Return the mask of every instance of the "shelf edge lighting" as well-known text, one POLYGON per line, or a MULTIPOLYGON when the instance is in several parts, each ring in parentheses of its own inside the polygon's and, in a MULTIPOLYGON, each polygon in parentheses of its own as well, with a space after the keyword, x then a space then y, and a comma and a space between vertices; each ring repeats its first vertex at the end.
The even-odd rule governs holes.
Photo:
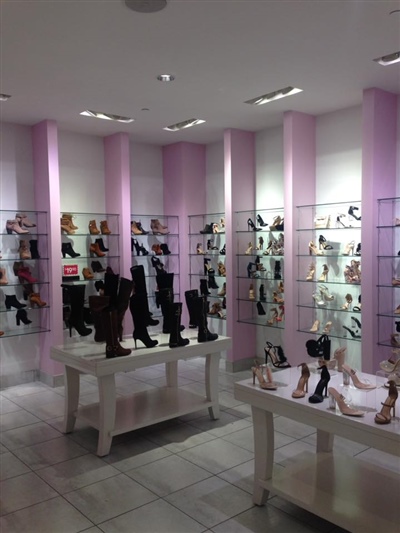
POLYGON ((262 105, 270 102, 276 100, 302 92, 304 90, 290 86, 282 89, 271 92, 244 102, 245 103, 253 105, 262 105))
POLYGON ((400 62, 400 51, 399 51, 377 58, 373 60, 381 65, 386 66, 394 64, 400 62))
POLYGON ((165 127, 163 129, 167 131, 179 131, 205 122, 205 120, 193 118, 176 124, 165 127))
POLYGON ((81 111, 80 115, 92 117, 101 119, 114 121, 124 123, 129 123, 134 122, 133 118, 117 115, 106 113, 93 111, 89 110, 86 110, 82 112, 81 111))

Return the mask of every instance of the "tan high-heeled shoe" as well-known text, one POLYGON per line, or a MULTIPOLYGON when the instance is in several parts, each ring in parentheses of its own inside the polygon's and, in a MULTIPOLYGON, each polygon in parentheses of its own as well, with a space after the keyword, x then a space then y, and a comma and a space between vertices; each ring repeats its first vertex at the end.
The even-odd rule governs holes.
POLYGON ((352 380, 354 386, 359 389, 370 390, 377 388, 375 387, 377 386, 368 383, 364 383, 360 381, 360 380, 356 374, 356 371, 345 364, 343 364, 342 367, 343 372, 345 372, 349 375, 352 380))
POLYGON ((270 311, 270 317, 267 321, 267 324, 270 325, 274 325, 274 324, 277 320, 279 316, 278 314, 278 310, 275 308, 271 308, 270 311))
POLYGON ((6 268, 0 268, 0 285, 7 285, 9 282, 7 278, 6 268))
POLYGON ((310 371, 306 363, 302 363, 297 367, 301 367, 301 376, 298 382, 297 388, 292 392, 292 397, 298 399, 296 398, 301 398, 305 397, 305 393, 308 393, 308 382, 310 375, 310 371))
POLYGON ((314 333, 318 332, 320 323, 321 322, 317 319, 316 319, 313 324, 309 331, 314 333))
POLYGON ((60 223, 61 231, 67 232, 65 233, 69 234, 75 234, 75 230, 72 227, 72 223, 70 219, 65 217, 63 217, 60 219, 60 223))
POLYGON ((248 247, 245 252, 245 255, 250 255, 253 249, 253 245, 250 241, 248 244, 248 247))
POLYGON ((343 366, 345 358, 346 347, 340 347, 342 348, 337 348, 334 353, 334 358, 337 362, 337 368, 338 372, 342 372, 343 370, 343 366))
POLYGON ((342 414, 349 416, 360 417, 364 416, 364 412, 359 410, 354 409, 350 407, 346 404, 346 400, 344 396, 339 393, 335 388, 331 387, 328 390, 329 394, 334 400, 334 401, 338 406, 342 414))
POLYGON ((196 250, 197 254, 202 255, 206 255, 206 252, 203 250, 202 245, 201 243, 197 243, 197 245, 196 250))
POLYGON ((351 309, 351 305, 353 300, 351 294, 349 294, 349 293, 345 295, 345 302, 341 307, 341 309, 347 310, 351 309))
POLYGON ((342 254, 347 256, 349 255, 353 255, 354 252, 355 242, 354 240, 346 244, 346 245, 344 250, 342 254))
POLYGON ((277 317, 277 321, 284 321, 285 315, 285 307, 284 305, 280 305, 279 307, 280 313, 279 311, 279 316, 277 317))
POLYGON ((250 284, 249 291, 249 299, 251 300, 255 300, 255 296, 253 284, 250 284))
POLYGON ((225 264, 221 261, 219 261, 217 267, 218 265, 218 274, 223 277, 226 277, 226 269, 225 264))
POLYGON ((278 284, 278 292, 282 294, 284 293, 284 285, 283 281, 280 281, 278 284))
POLYGON ((325 255, 323 251, 319 250, 313 241, 310 241, 309 244, 309 255, 313 255, 311 254, 318 255, 325 255))
POLYGON ((309 269, 306 277, 306 281, 313 281, 315 273, 315 264, 313 263, 311 263, 309 267, 309 269))
POLYGON ((273 223, 269 225, 269 229, 272 231, 279 230, 279 226, 281 226, 283 222, 283 219, 279 216, 275 216, 273 219, 273 223))
POLYGON ((319 278, 318 279, 319 282, 326 282, 328 277, 329 269, 327 265, 325 263, 323 266, 323 270, 319 278))
POLYGON ((94 220, 90 220, 88 225, 89 233, 92 235, 96 235, 100 234, 100 230, 97 228, 96 221, 94 220))
POLYGON ((82 273, 83 276, 85 280, 89 280, 94 279, 94 275, 92 270, 90 268, 86 267, 87 268, 83 268, 82 273))
POLYGON ((384 424, 389 424, 392 418, 390 412, 393 411, 393 417, 395 417, 395 404, 398 397, 398 393, 395 381, 391 380, 388 382, 389 388, 389 393, 387 399, 382 404, 382 408, 381 412, 376 414, 374 419, 375 423, 383 425, 384 424))
POLYGON ((284 299, 278 296, 277 292, 275 291, 273 291, 273 302, 275 303, 282 304, 284 303, 284 299))
POLYGON ((326 301, 333 301, 335 297, 329 293, 329 289, 324 285, 319 285, 318 288, 320 291, 321 295, 324 299, 326 301))
POLYGON ((265 380, 262 371, 263 367, 259 365, 257 361, 255 361, 255 367, 252 367, 253 377, 253 385, 255 385, 255 378, 257 377, 260 387, 265 390, 275 390, 279 387, 273 382, 271 369, 267 365, 266 370, 266 374, 267 380, 265 380))
POLYGON ((332 326, 332 322, 330 321, 328 321, 325 326, 323 330, 324 335, 325 334, 329 334, 331 330, 332 326))

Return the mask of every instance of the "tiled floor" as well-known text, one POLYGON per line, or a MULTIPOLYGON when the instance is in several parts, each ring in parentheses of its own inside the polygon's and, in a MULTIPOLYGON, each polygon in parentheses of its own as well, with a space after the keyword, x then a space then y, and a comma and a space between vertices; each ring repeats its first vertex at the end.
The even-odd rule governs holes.
MULTIPOLYGON (((254 458, 252 424, 250 407, 235 400, 233 393, 233 382, 249 377, 249 373, 228 374, 221 360, 220 377, 221 418, 217 421, 210 421, 207 410, 114 438, 110 455, 102 458, 96 457, 97 431, 78 421, 74 433, 62 435, 64 388, 51 389, 40 383, 11 387, 0 392, 0 533, 74 533, 84 531, 88 533, 181 533, 213 532, 218 533, 277 532, 281 533, 330 532, 338 533, 343 530, 275 496, 270 498, 265 506, 257 507, 252 505, 252 487, 254 458)), ((315 449, 315 432, 313 428, 278 416, 275 420, 276 469, 282 469, 301 451, 315 449)), ((165 385, 164 367, 160 365, 117 376, 117 393, 121 395, 165 385)), ((351 455, 400 471, 398 459, 338 437, 335 441, 335 453, 351 455)), ((203 358, 179 363, 180 387, 203 392, 203 358)), ((91 376, 81 376, 81 405, 97 401, 97 383, 91 376)))

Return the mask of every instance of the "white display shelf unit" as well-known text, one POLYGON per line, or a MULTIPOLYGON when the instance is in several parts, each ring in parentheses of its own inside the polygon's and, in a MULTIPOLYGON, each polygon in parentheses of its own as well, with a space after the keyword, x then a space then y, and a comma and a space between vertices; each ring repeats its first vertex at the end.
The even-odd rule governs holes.
POLYGON ((131 252, 132 266, 137 265, 143 265, 145 273, 147 293, 148 293, 149 309, 153 314, 155 318, 160 318, 161 314, 160 309, 156 308, 155 293, 157 290, 157 283, 156 278, 157 272, 156 268, 152 265, 152 258, 161 262, 165 271, 174 274, 174 301, 180 301, 180 246, 179 217, 171 215, 141 214, 131 214, 131 221, 138 222, 146 233, 137 235, 131 232, 131 252), (162 225, 167 227, 168 234, 154 234, 151 228, 151 224, 153 220, 158 220, 162 225), (170 254, 156 255, 155 249, 161 246, 170 254), (148 252, 145 256, 142 249, 148 252))
POLYGON ((377 314, 378 326, 378 344, 383 347, 384 353, 384 359, 388 359, 391 355, 391 349, 396 348, 395 342, 398 338, 400 348, 400 314, 395 312, 400 305, 400 282, 398 286, 396 280, 400 280, 400 197, 393 198, 378 199, 378 255, 377 259, 378 263, 378 310, 377 314), (392 337, 392 335, 398 335, 398 337, 392 337))
POLYGON ((0 341, 6 338, 39 333, 49 331, 50 324, 49 309, 50 305, 49 274, 48 221, 48 215, 47 211, 19 210, 0 210, 0 270, 2 274, 0 280, 0 330, 5 333, 0 337, 0 341), (21 309, 23 315, 30 323, 24 324, 20 317, 20 325, 17 325, 18 309, 12 306, 7 310, 6 303, 13 296, 26 307, 21 309), (34 284, 20 278, 13 272, 18 270, 17 264, 27 267, 33 278, 37 280, 34 284), (21 259, 19 250, 21 241, 25 241, 31 254, 31 259, 21 259), (47 304, 41 307, 31 303, 29 293, 40 293, 40 299, 47 304), (36 247, 40 257, 32 256, 32 252, 36 247), (28 224, 32 223, 36 226, 24 225, 24 221, 28 224), (17 219, 17 215, 26 215, 24 216, 17 219), (30 233, 18 233, 22 230, 30 233), (7 224, 12 220, 14 224, 7 224))
POLYGON ((283 207, 269 209, 237 211, 235 215, 237 249, 236 253, 237 265, 237 288, 238 322, 246 323, 278 329, 284 329, 284 292, 280 292, 284 284, 284 211, 283 207), (254 299, 250 299, 250 288, 254 294, 254 299))
POLYGON ((223 212, 194 215, 188 216, 189 228, 188 238, 189 240, 189 277, 190 289, 198 289, 200 295, 200 280, 209 280, 205 265, 205 260, 214 271, 213 277, 218 288, 207 287, 210 293, 207 297, 210 303, 210 309, 214 303, 220 302, 222 308, 223 318, 217 314, 208 315, 208 317, 217 320, 225 321, 224 297, 217 294, 221 291, 226 280, 224 273, 226 251, 225 242, 225 215, 223 212), (199 245, 204 253, 198 253, 199 245), (200 233, 206 231, 206 233, 200 233))
POLYGON ((357 342, 361 342, 361 312, 357 309, 360 305, 359 300, 361 293, 361 221, 350 215, 351 208, 356 217, 361 217, 361 205, 360 200, 342 203, 333 203, 297 206, 297 248, 298 270, 297 284, 298 290, 298 331, 313 335, 310 330, 316 320, 320 322, 319 330, 314 335, 321 335, 327 323, 333 323, 328 335, 334 338, 350 340, 357 342), (312 280, 306 280, 312 266, 315 272, 312 280), (314 253, 309 246, 312 241, 319 254, 314 253), (312 295, 319 297, 316 301, 312 295), (351 300, 350 306, 345 305, 351 300), (327 275, 323 275, 327 268, 327 275))

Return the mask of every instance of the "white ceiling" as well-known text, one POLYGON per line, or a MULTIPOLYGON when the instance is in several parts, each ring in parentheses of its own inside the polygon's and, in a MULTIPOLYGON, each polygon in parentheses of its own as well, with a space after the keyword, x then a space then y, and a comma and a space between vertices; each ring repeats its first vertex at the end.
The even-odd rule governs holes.
POLYGON ((0 54, 1 65, 0 92, 13 95, 7 103, 0 103, 1 121, 32 125, 44 119, 55 119, 61 129, 103 136, 119 131, 128 132, 132 140, 164 145, 179 141, 207 143, 221 140, 225 128, 237 128, 254 131, 281 124, 284 110, 294 110, 317 115, 360 104, 363 88, 376 87, 400 94, 400 63, 385 67, 373 62, 374 58, 400 50, 400 13, 389 15, 390 11, 400 9, 400 1, 371 0, 170 0, 163 11, 151 14, 131 12, 122 0, 0 0, 0 54), (247 105, 244 101, 287 86, 303 88, 302 93, 258 107, 247 105), (86 109, 134 117, 136 121, 130 124, 119 124, 78 115, 86 109), (203 118, 207 123, 179 132, 166 132, 161 128, 191 118, 203 118), (173 73, 177 80, 171 83, 161 83, 155 78, 162 73, 173 73), (151 111, 141 111, 145 106, 151 111))

